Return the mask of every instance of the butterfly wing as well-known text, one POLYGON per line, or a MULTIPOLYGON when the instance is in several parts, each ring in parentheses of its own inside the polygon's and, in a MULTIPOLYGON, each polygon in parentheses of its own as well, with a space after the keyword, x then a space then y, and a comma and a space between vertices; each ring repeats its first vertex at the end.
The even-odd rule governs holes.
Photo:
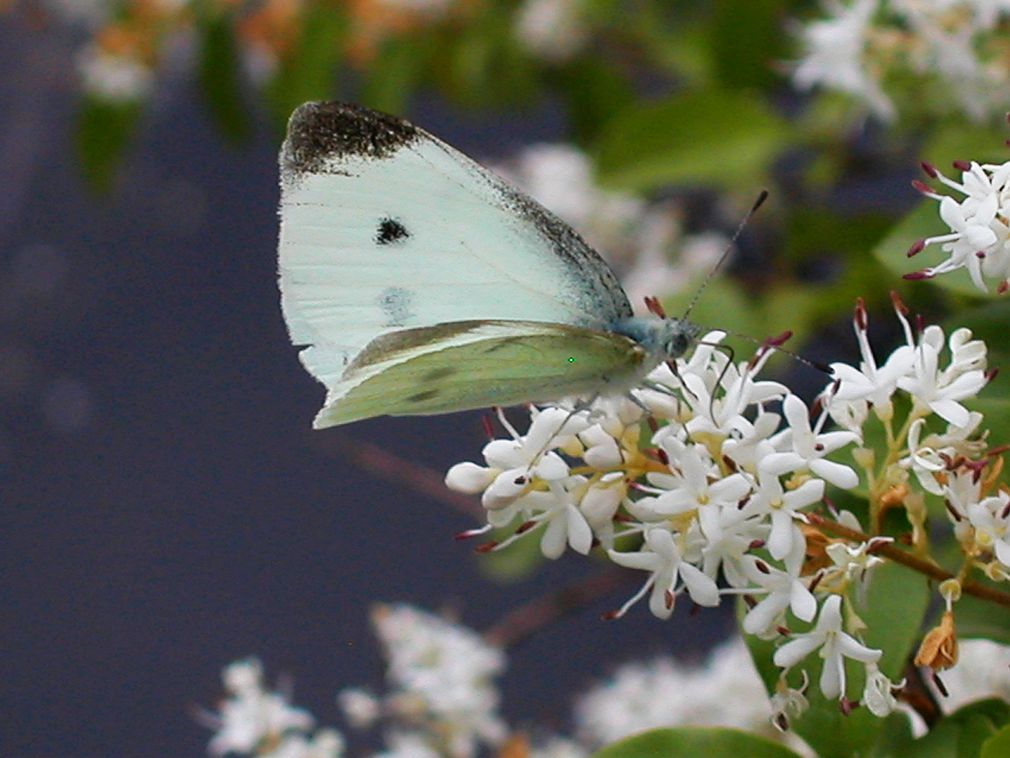
POLYGON ((332 389, 358 354, 376 338, 393 332, 462 321, 503 319, 548 322, 598 330, 632 315, 628 300, 609 267, 568 225, 476 163, 410 122, 353 105, 334 103, 307 103, 293 112, 280 158, 281 186, 279 270, 283 309, 293 343, 308 346, 300 356, 310 372, 332 389))
POLYGON ((342 380, 330 388, 326 404, 314 421, 316 429, 380 415, 424 415, 532 401, 556 400, 566 396, 625 390, 652 367, 645 350, 630 338, 611 332, 540 322, 498 321, 470 321, 399 331, 376 339, 348 368, 342 380))

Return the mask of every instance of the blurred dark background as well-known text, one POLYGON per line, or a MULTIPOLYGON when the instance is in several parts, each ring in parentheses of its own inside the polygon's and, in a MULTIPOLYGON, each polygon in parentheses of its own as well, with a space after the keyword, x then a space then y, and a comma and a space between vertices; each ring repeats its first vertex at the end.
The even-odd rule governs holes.
MULTIPOLYGON (((278 133, 261 124, 252 140, 238 149, 218 138, 188 77, 167 75, 139 124, 118 180, 108 194, 97 193, 82 180, 73 143, 78 101, 70 59, 75 49, 71 35, 43 34, 9 18, 0 27, 0 455, 5 654, 0 756, 201 756, 210 735, 192 716, 194 706, 213 707, 221 696, 220 669, 230 661, 253 653, 261 657, 271 680, 283 672, 294 679, 294 700, 327 724, 341 725, 333 697, 342 686, 380 686, 383 666, 367 620, 371 602, 403 600, 430 609, 453 607, 468 626, 485 630, 516 606, 599 571, 594 562, 567 558, 545 567, 531 580, 505 586, 484 577, 471 547, 451 538, 476 522, 416 490, 373 476, 346 459, 343 446, 364 440, 440 474, 458 460, 478 460, 484 438, 478 413, 421 419, 382 419, 319 433, 309 427, 324 392, 300 367, 281 320, 275 278, 278 133)), ((512 724, 564 727, 572 695, 617 662, 662 651, 692 654, 729 626, 729 618, 709 611, 661 623, 639 608, 618 624, 597 620, 627 595, 606 597, 512 650, 504 687, 505 713, 512 724)), ((561 138, 563 121, 549 100, 521 119, 460 112, 435 99, 418 98, 410 114, 447 141, 478 157, 497 157, 526 142, 561 138)))

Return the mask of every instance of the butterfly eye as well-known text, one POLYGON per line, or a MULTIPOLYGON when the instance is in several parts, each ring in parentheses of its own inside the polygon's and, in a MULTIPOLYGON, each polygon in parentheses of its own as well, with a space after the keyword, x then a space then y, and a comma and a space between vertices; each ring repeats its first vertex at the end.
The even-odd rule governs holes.
POLYGON ((677 358, 684 354, 690 345, 690 342, 686 334, 681 333, 677 333, 671 336, 667 343, 666 348, 667 355, 672 358, 677 358))

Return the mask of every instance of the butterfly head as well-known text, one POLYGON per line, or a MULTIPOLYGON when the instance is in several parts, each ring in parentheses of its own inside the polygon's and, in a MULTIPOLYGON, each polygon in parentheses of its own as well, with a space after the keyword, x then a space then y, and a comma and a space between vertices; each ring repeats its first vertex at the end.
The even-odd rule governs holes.
POLYGON ((644 318, 636 317, 625 319, 614 325, 613 330, 634 340, 650 355, 659 360, 668 360, 678 358, 685 354, 700 336, 701 328, 697 325, 684 319, 672 318, 644 318))

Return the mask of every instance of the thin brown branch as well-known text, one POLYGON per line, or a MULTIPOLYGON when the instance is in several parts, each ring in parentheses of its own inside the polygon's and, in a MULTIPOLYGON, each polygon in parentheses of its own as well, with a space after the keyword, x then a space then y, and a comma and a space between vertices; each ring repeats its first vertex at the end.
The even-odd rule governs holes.
MULTIPOLYGON (((925 575, 939 582, 958 577, 956 575, 931 562, 910 553, 893 543, 884 543, 874 547, 874 552, 925 575)), ((1010 608, 1010 594, 970 579, 963 579, 961 583, 962 592, 1010 608)), ((873 537, 815 514, 807 514, 810 523, 833 535, 859 542, 866 542, 873 537)))
POLYGON ((630 572, 615 568, 610 568, 572 585, 533 600, 509 612, 483 634, 489 643, 505 648, 514 646, 548 624, 564 616, 581 610, 589 604, 627 584, 630 578, 630 572))
POLYGON ((330 434, 329 445, 323 447, 324 451, 332 454, 335 446, 341 455, 374 475, 402 485, 446 504, 454 510, 483 523, 486 519, 486 515, 474 496, 458 493, 448 489, 442 473, 399 456, 373 444, 330 434))

